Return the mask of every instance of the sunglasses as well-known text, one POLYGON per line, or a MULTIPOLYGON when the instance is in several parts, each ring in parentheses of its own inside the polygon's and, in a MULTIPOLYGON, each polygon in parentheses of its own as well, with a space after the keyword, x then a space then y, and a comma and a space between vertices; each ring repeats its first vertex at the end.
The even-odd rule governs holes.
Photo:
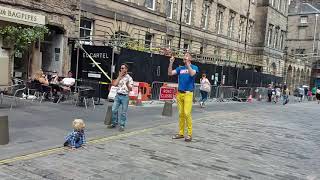
POLYGON ((125 67, 121 67, 121 69, 127 69, 125 67))

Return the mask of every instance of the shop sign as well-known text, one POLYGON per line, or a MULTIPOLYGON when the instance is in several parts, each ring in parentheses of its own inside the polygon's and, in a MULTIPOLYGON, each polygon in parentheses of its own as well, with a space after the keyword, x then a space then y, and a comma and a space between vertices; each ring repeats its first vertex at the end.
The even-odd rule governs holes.
POLYGON ((45 25, 45 16, 38 14, 28 12, 15 9, 11 8, 4 7, 0 7, 0 19, 6 21, 14 22, 22 24, 33 25, 45 25))

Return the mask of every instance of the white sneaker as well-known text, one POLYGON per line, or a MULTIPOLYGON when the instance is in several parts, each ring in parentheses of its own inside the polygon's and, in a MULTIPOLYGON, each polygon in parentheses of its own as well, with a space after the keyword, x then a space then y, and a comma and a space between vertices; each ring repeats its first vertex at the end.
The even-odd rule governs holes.
POLYGON ((200 107, 203 107, 203 102, 200 102, 200 107))

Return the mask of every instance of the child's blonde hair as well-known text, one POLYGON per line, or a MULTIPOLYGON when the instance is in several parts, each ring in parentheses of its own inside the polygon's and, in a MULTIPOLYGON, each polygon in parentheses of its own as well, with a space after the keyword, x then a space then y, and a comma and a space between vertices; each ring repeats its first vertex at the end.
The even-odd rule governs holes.
POLYGON ((77 130, 83 130, 85 128, 85 124, 83 120, 81 119, 74 119, 73 123, 72 124, 74 129, 77 130))

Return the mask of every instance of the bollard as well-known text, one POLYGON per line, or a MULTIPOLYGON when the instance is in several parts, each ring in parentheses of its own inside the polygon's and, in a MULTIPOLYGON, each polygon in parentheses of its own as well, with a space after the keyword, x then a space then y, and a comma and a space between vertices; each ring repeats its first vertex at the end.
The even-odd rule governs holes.
POLYGON ((111 125, 112 117, 112 105, 108 105, 107 108, 107 110, 104 122, 105 125, 111 125))
POLYGON ((0 115, 0 145, 5 145, 9 143, 9 133, 8 120, 8 116, 2 115, 0 115))
POLYGON ((166 100, 163 108, 162 115, 163 116, 170 116, 171 118, 172 114, 172 104, 174 103, 167 101, 166 100))

